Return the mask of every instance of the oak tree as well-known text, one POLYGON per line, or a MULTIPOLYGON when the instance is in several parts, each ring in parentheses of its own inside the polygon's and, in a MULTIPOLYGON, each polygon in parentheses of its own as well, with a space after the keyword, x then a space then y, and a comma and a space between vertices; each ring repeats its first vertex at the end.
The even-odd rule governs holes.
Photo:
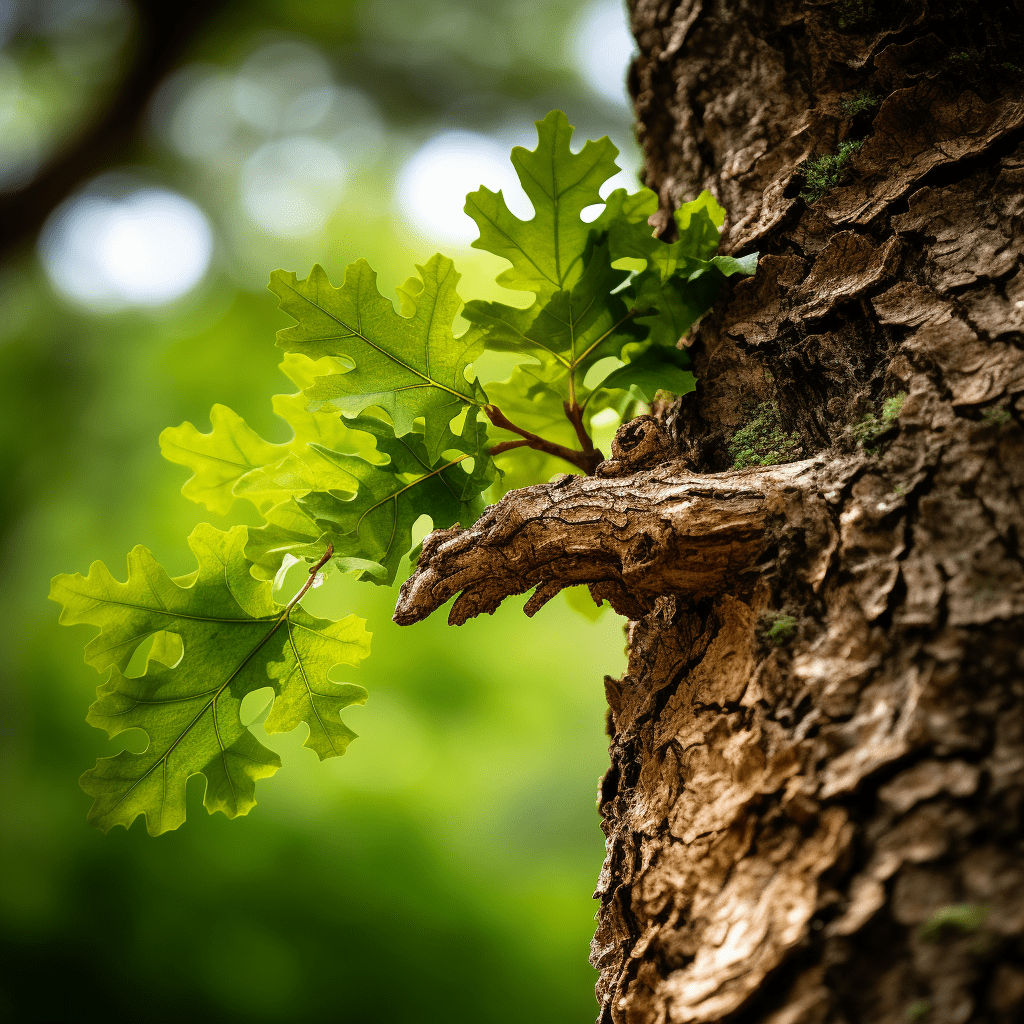
MULTIPOLYGON (((89 660, 113 671, 92 714, 98 725, 152 722, 161 759, 133 774, 110 764, 89 774, 96 821, 105 827, 146 812, 154 832, 179 824, 180 805, 166 802, 168 767, 207 774, 209 807, 244 814, 254 781, 277 765, 235 728, 234 706, 250 672, 276 689, 269 728, 307 723, 320 756, 341 751, 350 736, 335 714, 362 690, 316 690, 333 664, 365 655, 360 622, 318 623, 293 601, 275 607, 269 582, 298 558, 390 581, 411 541, 410 488, 424 495, 436 523, 398 600, 396 620, 413 624, 451 600, 454 625, 531 589, 529 615, 564 588, 583 584, 627 619, 629 667, 622 679, 606 679, 611 762, 598 793, 607 843, 593 956, 603 1023, 740 1021, 761 1024, 1014 1021, 1024 1001, 1024 668, 1018 640, 1024 620, 1024 437, 1024 275, 1021 271, 1024 162, 1024 27, 1015 3, 842 0, 635 0, 630 15, 640 50, 630 77, 649 193, 616 196, 593 224, 578 217, 600 183, 596 149, 569 226, 552 177, 527 228, 483 189, 475 197, 482 244, 513 264, 502 283, 535 293, 533 308, 470 303, 460 349, 449 329, 458 304, 450 265, 438 256, 402 289, 400 314, 378 296, 368 267, 355 263, 339 289, 318 269, 304 281, 277 274, 272 285, 298 322, 280 341, 299 394, 279 401, 297 441, 273 447, 222 409, 207 436, 186 425, 164 434, 165 453, 193 468, 192 496, 212 507, 246 496, 266 520, 259 530, 196 532, 197 575, 171 581, 140 551, 126 585, 99 571, 57 584, 69 617, 103 627, 89 660), (618 358, 607 392, 655 398, 650 414, 623 423, 607 460, 591 442, 577 356, 618 358), (483 345, 529 348, 536 367, 519 385, 539 423, 564 414, 557 440, 522 422, 464 369, 483 345), (495 457, 527 452, 583 473, 514 489, 484 511, 478 497, 496 479, 495 457), (156 637, 143 676, 120 675, 141 635, 156 637), (700 388, 675 399, 654 395, 653 381, 669 389, 691 365, 700 388), (217 476, 218 446, 234 446, 240 472, 217 476), (126 609, 111 627, 100 605, 112 594, 126 609)), ((520 164, 555 167, 543 147, 565 127, 553 114, 520 164)))
POLYGON ((728 208, 724 251, 762 250, 761 266, 704 320, 691 343, 698 392, 658 408, 648 430, 626 434, 614 473, 513 492, 469 531, 432 538, 399 607, 420 612, 457 590, 456 621, 531 585, 546 593, 584 579, 628 618, 629 671, 607 682, 611 763, 598 795, 608 848, 597 890, 601 905, 593 952, 602 1022, 729 1022, 789 1024, 1019 1021, 1024 998, 1024 664, 1020 641, 1024 619, 1024 435, 1024 272, 1024 121, 1021 7, 1011 2, 712 0, 633 0, 631 21, 640 49, 630 76, 647 183, 661 198, 656 227, 672 238, 672 209, 707 187, 728 208))

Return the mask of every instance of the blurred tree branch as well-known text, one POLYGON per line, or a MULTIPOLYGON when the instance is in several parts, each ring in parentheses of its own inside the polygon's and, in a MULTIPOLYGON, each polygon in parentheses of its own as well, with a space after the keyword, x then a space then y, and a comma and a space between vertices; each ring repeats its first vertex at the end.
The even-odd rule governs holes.
POLYGON ((176 3, 144 2, 135 3, 136 20, 130 44, 131 52, 125 73, 105 104, 79 133, 71 136, 30 181, 21 187, 0 193, 0 265, 6 264, 34 240, 52 210, 87 179, 115 163, 129 157, 135 147, 143 116, 156 88, 181 59, 203 25, 227 5, 226 0, 182 0, 176 3))

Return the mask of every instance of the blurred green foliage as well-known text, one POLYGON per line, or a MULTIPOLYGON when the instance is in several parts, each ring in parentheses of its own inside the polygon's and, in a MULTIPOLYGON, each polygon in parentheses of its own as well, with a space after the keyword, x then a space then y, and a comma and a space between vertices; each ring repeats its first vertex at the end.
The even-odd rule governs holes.
POLYGON ((972 934, 983 926, 991 908, 984 904, 956 904, 939 907, 926 922, 920 926, 918 934, 923 941, 937 941, 943 936, 972 934))
MULTIPOLYGON (((343 759, 320 766, 300 731, 259 739, 291 760, 293 771, 269 782, 254 814, 233 822, 200 812, 201 779, 188 783, 189 825, 154 842, 141 824, 103 836, 84 823, 89 799, 74 780, 97 757, 118 749, 81 721, 96 684, 80 653, 86 630, 61 630, 45 597, 50 576, 103 559, 124 579, 124 551, 142 542, 175 574, 193 567, 184 539, 199 520, 231 525, 181 499, 182 470, 160 459, 156 440, 162 428, 188 420, 203 426, 214 402, 230 405, 266 438, 287 440, 264 396, 289 387, 276 368, 273 333, 287 323, 263 285, 273 267, 342 266, 358 255, 370 259, 389 293, 439 246, 414 234, 394 205, 391 186, 410 153, 436 133, 454 127, 506 139, 555 105, 571 112, 583 138, 609 133, 621 148, 629 145, 629 112, 590 91, 567 55, 581 4, 573 4, 261 2, 223 6, 194 41, 185 67, 160 91, 137 147, 112 169, 179 191, 198 203, 214 225, 215 259, 201 287, 171 305, 149 309, 91 310, 56 294, 30 251, 0 270, 0 371, 8 385, 0 427, 0 519, 5 583, 0 598, 6 633, 0 773, 4 826, 0 831, 0 1019, 204 1021, 578 1021, 592 1017, 594 972, 585 962, 595 906, 590 897, 604 853, 592 794, 606 762, 601 677, 623 671, 621 625, 613 615, 592 624, 559 601, 528 621, 511 601, 493 617, 451 630, 441 617, 402 631, 389 621, 396 593, 337 576, 311 595, 309 611, 337 618, 357 608, 375 634, 374 656, 348 679, 372 690, 367 706, 346 712, 359 737, 343 759), (202 82, 211 104, 221 83, 254 70, 253 55, 280 44, 318 55, 344 106, 331 145, 350 121, 364 132, 336 143, 348 162, 343 188, 320 225, 304 234, 275 235, 245 208, 243 179, 254 153, 286 129, 240 121, 204 148, 169 130, 189 83, 202 82)), ((10 188, 106 102, 131 51, 131 10, 113 2, 94 5, 104 16, 67 32, 32 22, 24 4, 0 60, 0 73, 16 80, 24 162, 3 180, 10 188)), ((501 261, 465 247, 454 253, 468 293, 492 296, 501 261)), ((287 98, 293 85, 271 65, 249 77, 287 98)))
POLYGON ((796 618, 786 613, 778 613, 773 616, 764 632, 765 639, 777 647, 781 647, 795 635, 798 623, 796 618))

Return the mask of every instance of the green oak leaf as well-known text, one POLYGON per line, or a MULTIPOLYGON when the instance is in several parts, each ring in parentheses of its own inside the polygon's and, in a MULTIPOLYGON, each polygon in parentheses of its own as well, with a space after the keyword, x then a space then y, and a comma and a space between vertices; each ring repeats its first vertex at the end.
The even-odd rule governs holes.
POLYGON ((274 411, 292 427, 290 441, 268 442, 225 406, 213 407, 209 434, 187 422, 160 435, 165 457, 192 470, 184 494, 224 515, 238 498, 252 502, 264 524, 223 533, 204 524, 189 539, 200 568, 173 580, 141 546, 130 553, 128 582, 120 583, 100 562, 81 575, 56 577, 50 597, 63 605, 61 621, 99 626, 85 659, 107 675, 87 719, 113 736, 138 727, 149 737, 146 751, 100 759, 81 784, 95 799, 89 819, 105 830, 144 815, 153 835, 177 827, 184 821, 187 778, 205 775, 207 809, 235 816, 252 809, 257 779, 273 774, 281 763, 239 719, 243 698, 262 689, 273 693, 264 728, 275 733, 308 724, 307 745, 323 759, 344 752, 353 735, 339 717, 343 708, 366 699, 363 688, 329 679, 336 664, 356 665, 367 654, 369 635, 354 616, 335 623, 311 617, 297 605, 312 579, 287 606, 274 601, 296 565, 333 555, 329 568, 384 585, 393 582, 407 553, 414 564, 423 546, 410 550, 416 521, 425 514, 437 528, 474 523, 488 498, 598 461, 592 444, 607 451, 616 426, 645 408, 661 388, 683 394, 695 388, 688 353, 676 346, 714 303, 729 276, 754 274, 758 256, 716 256, 725 213, 707 191, 674 213, 674 241, 656 239, 648 222, 659 206, 654 192, 616 190, 603 202, 599 191, 617 171, 617 150, 606 137, 572 153, 572 128, 563 112, 553 111, 537 124, 538 147, 513 149, 512 162, 534 210, 528 221, 512 215, 501 193, 482 188, 467 197, 466 210, 481 230, 473 245, 510 262, 497 281, 510 289, 535 293, 529 308, 474 300, 463 309, 470 328, 456 339, 452 328, 461 306, 453 262, 437 254, 397 289, 398 309, 378 291, 375 273, 363 259, 349 266, 340 288, 316 265, 305 280, 278 270, 269 285, 295 324, 277 334, 283 369, 299 393, 274 397, 274 411), (493 364, 513 367, 508 379, 484 386, 467 375, 485 348, 506 354, 493 364), (148 651, 142 675, 127 675, 134 652, 148 651), (483 414, 508 426, 488 433, 483 414), (583 220, 585 209, 604 204, 597 219, 583 220), (525 444, 562 452, 572 464, 525 444))
POLYGON ((364 259, 348 266, 343 286, 335 288, 319 265, 313 267, 308 278, 300 282, 294 273, 274 272, 269 287, 281 299, 280 308, 298 321, 296 325, 279 332, 277 344, 288 352, 299 352, 311 358, 336 357, 353 366, 350 370, 318 376, 305 395, 316 406, 329 405, 350 416, 374 405, 387 411, 399 436, 411 433, 420 417, 424 421, 425 442, 431 461, 440 456, 450 421, 464 409, 487 401, 478 382, 469 383, 464 372, 483 349, 481 331, 472 329, 455 339, 452 324, 462 303, 455 290, 459 277, 451 260, 436 254, 400 290, 402 308, 411 315, 397 314, 391 302, 378 292, 375 273, 364 259))
POLYGON ((672 244, 692 259, 709 260, 714 257, 719 245, 721 229, 725 219, 725 211, 710 193, 705 190, 695 199, 678 207, 673 215, 679 237, 678 241, 672 244))
MULTIPOLYGON (((621 294, 612 294, 628 278, 628 272, 611 267, 607 245, 602 243, 592 247, 582 276, 572 289, 555 292, 545 303, 536 302, 526 310, 495 302, 468 302, 462 314, 466 319, 486 330, 486 344, 489 349, 530 354, 544 370, 539 372, 548 387, 566 401, 577 399, 589 368, 602 358, 619 356, 624 346, 642 339, 646 331, 634 324, 631 309, 621 294)), ((501 405, 491 394, 492 401, 501 405)))
POLYGON ((651 311, 636 317, 638 323, 648 327, 650 339, 662 345, 674 346, 711 307, 717 298, 726 277, 736 274, 751 275, 756 272, 757 253, 740 258, 715 255, 725 212, 709 192, 704 191, 694 200, 681 206, 674 215, 678 236, 676 241, 668 243, 654 237, 647 218, 657 209, 657 196, 645 188, 632 195, 621 189, 610 194, 604 212, 594 223, 595 229, 606 234, 612 260, 643 259, 647 264, 630 285, 636 308, 651 311))
POLYGON ((382 564, 387 570, 387 576, 371 581, 383 584, 393 583, 402 558, 412 548, 412 527, 421 514, 430 515, 434 529, 449 527, 457 522, 469 527, 483 511, 482 493, 494 479, 495 469, 486 448, 487 438, 483 425, 475 421, 476 410, 471 408, 461 437, 449 434, 447 447, 463 455, 431 459, 421 435, 412 433, 397 438, 389 425, 380 420, 362 416, 349 422, 352 428, 370 432, 377 438, 377 451, 388 455, 388 463, 376 466, 360 458, 319 448, 320 453, 351 479, 349 496, 332 492, 313 492, 297 500, 297 505, 334 544, 337 550, 382 564), (470 473, 462 466, 473 460, 470 473))
POLYGON ((163 430, 159 439, 162 454, 167 460, 193 469, 193 474, 181 489, 184 496, 218 514, 227 514, 235 500, 234 487, 238 480, 252 470, 282 457, 287 446, 266 442, 228 407, 218 404, 213 406, 210 413, 211 431, 203 434, 189 422, 163 430))
POLYGON ((657 390, 662 389, 681 396, 696 389, 696 379, 690 369, 691 363, 687 351, 651 343, 621 367, 615 370, 601 381, 600 388, 627 390, 634 387, 647 403, 653 402, 657 390))
POLYGON ((654 236, 647 219, 658 209, 657 195, 649 189, 642 189, 632 195, 620 188, 609 195, 603 212, 593 223, 594 230, 608 235, 613 260, 635 258, 647 260, 649 267, 658 269, 664 280, 680 273, 688 277, 696 270, 706 268, 717 252, 725 212, 708 191, 704 191, 694 200, 681 206, 675 212, 674 217, 678 238, 670 243, 654 236))
POLYGON ((247 528, 239 526, 226 533, 202 523, 188 538, 199 568, 186 576, 171 579, 146 548, 138 546, 128 556, 128 581, 119 583, 101 561, 93 564, 88 575, 62 575, 54 578, 50 597, 62 605, 61 623, 98 625, 100 632, 86 647, 86 661, 100 671, 110 670, 86 719, 112 736, 133 728, 144 729, 150 740, 144 753, 123 752, 100 760, 82 776, 82 786, 95 800, 88 819, 105 831, 117 824, 127 827, 142 813, 152 836, 178 827, 184 822, 186 781, 194 773, 206 776, 205 807, 234 818, 254 807, 255 781, 273 774, 281 764, 277 755, 260 743, 238 718, 242 700, 249 692, 272 686, 276 703, 265 726, 269 732, 293 730, 301 721, 310 726, 306 744, 322 758, 341 754, 354 735, 339 718, 341 708, 366 701, 366 690, 354 684, 332 682, 327 675, 335 665, 357 665, 370 651, 363 620, 350 616, 337 622, 312 617, 297 606, 275 604, 270 583, 253 580, 243 553, 247 528), (124 673, 137 647, 154 635, 156 639, 143 675, 129 678, 124 673))
POLYGON ((703 273, 692 281, 677 276, 663 279, 657 269, 649 269, 636 276, 631 286, 636 294, 637 309, 650 309, 650 313, 637 314, 635 318, 637 323, 648 328, 648 338, 657 344, 674 349, 677 343, 687 336, 692 326, 709 311, 717 298, 724 279, 718 272, 703 273))
MULTIPOLYGON (((159 439, 162 454, 169 461, 188 467, 194 473, 181 489, 184 496, 218 514, 227 514, 236 498, 243 497, 251 501, 261 513, 285 499, 293 492, 267 486, 267 471, 291 455, 293 472, 301 477, 322 474, 326 467, 309 445, 314 442, 335 449, 358 451, 360 442, 348 431, 342 418, 336 411, 309 411, 307 398, 301 392, 290 395, 275 395, 272 400, 274 412, 292 428, 292 440, 282 443, 267 442, 251 429, 239 415, 223 405, 214 405, 210 413, 211 431, 204 434, 189 422, 163 430, 159 439)), ((300 482, 294 489, 301 491, 303 487, 300 482)))
POLYGON ((574 130, 563 111, 553 111, 537 123, 538 147, 532 151, 515 146, 510 157, 535 212, 533 218, 524 222, 510 212, 500 191, 496 193, 484 187, 468 195, 464 211, 476 221, 481 235, 472 245, 507 259, 513 265, 496 279, 508 289, 533 291, 542 300, 556 292, 571 289, 580 278, 592 227, 579 216, 586 207, 603 202, 599 193, 600 186, 620 169, 614 161, 619 152, 607 137, 586 143, 578 155, 571 152, 570 141, 574 130))
POLYGON ((288 556, 315 562, 325 550, 329 538, 298 505, 293 497, 264 512, 265 525, 258 527, 249 527, 245 555, 252 564, 250 571, 254 578, 262 580, 274 580, 284 561, 288 556))

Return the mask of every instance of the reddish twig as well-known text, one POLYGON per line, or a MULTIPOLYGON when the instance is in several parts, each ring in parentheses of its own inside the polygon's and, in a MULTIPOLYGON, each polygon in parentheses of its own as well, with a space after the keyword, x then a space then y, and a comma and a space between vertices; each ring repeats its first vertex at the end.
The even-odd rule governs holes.
POLYGON ((584 425, 582 417, 582 408, 575 403, 563 402, 563 408, 566 416, 572 424, 585 453, 591 453, 595 451, 595 447, 591 438, 584 425))
POLYGON ((484 411, 493 425, 519 435, 523 439, 523 443, 515 442, 504 442, 505 447, 498 445, 491 449, 491 454, 496 454, 495 449, 508 450, 514 447, 529 447, 561 459, 591 475, 598 464, 604 460, 604 456, 590 443, 588 451, 580 452, 549 441, 512 423, 496 405, 484 405, 484 411))
POLYGON ((503 442, 491 446, 488 451, 492 457, 507 451, 529 446, 530 442, 524 439, 519 440, 503 442))

